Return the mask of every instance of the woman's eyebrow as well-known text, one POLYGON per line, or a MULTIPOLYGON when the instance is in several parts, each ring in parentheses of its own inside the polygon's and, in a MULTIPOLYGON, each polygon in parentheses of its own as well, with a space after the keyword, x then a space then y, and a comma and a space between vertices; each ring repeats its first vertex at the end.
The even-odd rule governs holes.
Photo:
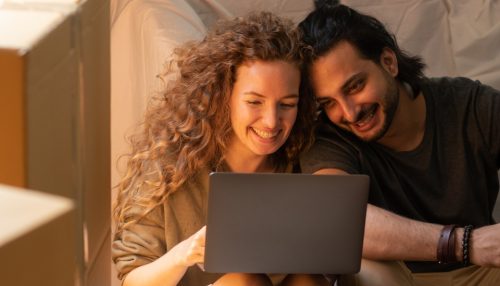
MULTIPOLYGON (((264 98, 266 96, 260 93, 253 91, 247 91, 242 93, 245 95, 251 95, 264 98)), ((299 98, 299 95, 297 94, 289 94, 282 97, 283 98, 299 98)))

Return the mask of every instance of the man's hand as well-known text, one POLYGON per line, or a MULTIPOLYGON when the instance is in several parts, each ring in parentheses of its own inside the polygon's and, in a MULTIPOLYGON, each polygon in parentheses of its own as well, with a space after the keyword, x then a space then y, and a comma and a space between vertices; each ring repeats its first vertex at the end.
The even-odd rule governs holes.
MULTIPOLYGON (((476 265, 490 267, 500 267, 500 224, 496 224, 494 225, 486 226, 475 229, 472 231, 469 244, 470 244, 470 262, 476 265)), ((461 242, 457 245, 461 245, 461 242)))

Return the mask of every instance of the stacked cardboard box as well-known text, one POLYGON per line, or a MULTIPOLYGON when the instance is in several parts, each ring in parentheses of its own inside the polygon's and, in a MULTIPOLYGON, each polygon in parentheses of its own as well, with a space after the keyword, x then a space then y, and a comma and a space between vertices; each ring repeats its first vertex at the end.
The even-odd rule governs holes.
POLYGON ((109 277, 110 193, 110 139, 109 117, 110 111, 109 80, 109 0, 0 0, 0 183, 37 190, 71 199, 75 205, 75 227, 54 233, 54 239, 69 231, 73 231, 75 242, 74 253, 77 263, 75 282, 80 285, 108 285, 109 277), (94 266, 105 260, 104 268, 94 266))
POLYGON ((75 256, 74 208, 72 200, 58 196, 0 185, 0 240, 0 285, 17 285, 21 286, 36 285, 66 286, 75 284, 75 271, 77 270, 75 256))

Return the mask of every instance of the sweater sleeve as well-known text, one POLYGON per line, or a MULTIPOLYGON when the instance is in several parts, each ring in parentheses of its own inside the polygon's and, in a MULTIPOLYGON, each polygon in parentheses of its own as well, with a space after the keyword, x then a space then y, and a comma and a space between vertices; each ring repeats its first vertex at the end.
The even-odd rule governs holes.
MULTIPOLYGON (((129 272, 136 268, 149 263, 157 259, 166 253, 166 248, 164 227, 163 210, 161 205, 154 209, 144 217, 137 222, 124 227, 123 231, 115 235, 112 244, 112 257, 118 272, 119 279, 123 279, 129 272)), ((137 217, 141 215, 139 208, 131 208, 126 216, 131 217, 137 217)))

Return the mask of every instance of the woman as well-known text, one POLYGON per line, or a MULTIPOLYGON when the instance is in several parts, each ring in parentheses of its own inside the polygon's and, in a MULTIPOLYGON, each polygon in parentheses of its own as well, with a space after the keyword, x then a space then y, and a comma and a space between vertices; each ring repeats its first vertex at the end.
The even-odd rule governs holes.
MULTIPOLYGON (((268 275, 228 274, 221 276, 202 272, 204 249, 208 174, 212 171, 257 172, 291 172, 299 152, 310 144, 315 107, 314 99, 299 94, 303 48, 297 31, 291 22, 279 18, 269 13, 262 13, 221 23, 200 42, 187 44, 175 52, 179 76, 169 84, 163 95, 147 112, 143 132, 131 140, 133 149, 128 162, 128 171, 118 187, 119 191, 114 211, 114 218, 117 226, 113 244, 113 257, 124 285, 237 285, 272 285, 268 275)), ((313 285, 327 282, 323 277, 303 275, 285 277, 284 284, 307 281, 313 285)))

